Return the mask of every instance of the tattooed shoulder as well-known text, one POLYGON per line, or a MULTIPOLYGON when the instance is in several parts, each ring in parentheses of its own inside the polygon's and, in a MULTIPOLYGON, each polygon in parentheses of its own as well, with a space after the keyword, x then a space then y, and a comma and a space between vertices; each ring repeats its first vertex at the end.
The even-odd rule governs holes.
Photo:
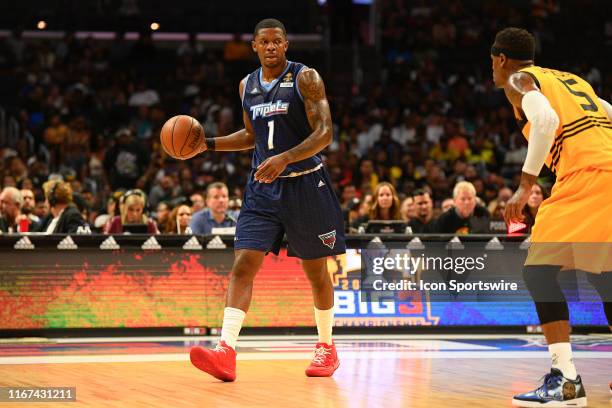
POLYGON ((535 90, 539 90, 532 76, 524 72, 516 72, 509 77, 507 84, 504 88, 505 93, 512 104, 518 107, 521 107, 521 102, 523 95, 530 91, 535 90))
POLYGON ((320 100, 326 97, 325 93, 325 89, 323 81, 321 77, 315 69, 309 68, 304 68, 300 73, 298 79, 298 85, 301 93, 305 99, 316 100, 320 100))

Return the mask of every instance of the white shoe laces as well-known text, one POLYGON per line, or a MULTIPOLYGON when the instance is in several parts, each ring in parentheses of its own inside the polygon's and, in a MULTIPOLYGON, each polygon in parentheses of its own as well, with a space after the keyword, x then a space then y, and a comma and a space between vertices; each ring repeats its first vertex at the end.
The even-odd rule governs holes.
POLYGON ((320 365, 321 365, 325 362, 326 358, 327 355, 330 354, 330 350, 329 352, 325 347, 317 347, 319 348, 315 348, 315 354, 313 359, 313 363, 320 365))
POLYGON ((216 347, 214 349, 215 352, 223 351, 221 352, 225 353, 227 352, 226 348, 219 343, 217 343, 216 347))

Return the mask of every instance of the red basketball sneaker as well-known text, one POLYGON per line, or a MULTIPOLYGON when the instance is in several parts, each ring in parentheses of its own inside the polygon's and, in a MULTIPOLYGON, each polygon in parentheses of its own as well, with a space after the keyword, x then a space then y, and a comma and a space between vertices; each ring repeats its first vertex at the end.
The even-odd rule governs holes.
POLYGON ((190 360, 195 367, 211 375, 220 380, 227 382, 233 382, 236 378, 236 353, 234 349, 226 344, 225 341, 220 341, 214 349, 207 349, 200 347, 193 347, 190 352, 190 360))
POLYGON ((306 375, 310 377, 330 377, 340 365, 335 346, 335 344, 329 345, 325 343, 317 343, 315 349, 315 355, 310 365, 305 371, 306 375))

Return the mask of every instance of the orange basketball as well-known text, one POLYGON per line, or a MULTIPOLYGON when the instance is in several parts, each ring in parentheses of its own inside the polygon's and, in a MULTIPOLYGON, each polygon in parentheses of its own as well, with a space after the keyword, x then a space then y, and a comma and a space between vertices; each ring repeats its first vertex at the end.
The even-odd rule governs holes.
POLYGON ((167 120, 163 126, 160 135, 161 144, 166 153, 176 159, 185 160, 195 156, 198 152, 201 145, 204 141, 204 131, 200 123, 193 117, 186 115, 177 115, 167 120))

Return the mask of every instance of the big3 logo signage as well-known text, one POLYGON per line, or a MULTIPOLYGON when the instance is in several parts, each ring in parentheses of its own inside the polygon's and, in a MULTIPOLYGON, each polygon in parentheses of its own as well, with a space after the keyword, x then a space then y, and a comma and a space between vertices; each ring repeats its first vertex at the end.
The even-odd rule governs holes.
POLYGON ((438 325, 439 317, 431 315, 431 307, 426 295, 419 292, 408 292, 398 291, 388 295, 382 295, 361 291, 361 254, 359 249, 347 249, 346 254, 328 258, 327 266, 334 286, 335 324, 339 326, 392 326, 415 325, 438 325))

